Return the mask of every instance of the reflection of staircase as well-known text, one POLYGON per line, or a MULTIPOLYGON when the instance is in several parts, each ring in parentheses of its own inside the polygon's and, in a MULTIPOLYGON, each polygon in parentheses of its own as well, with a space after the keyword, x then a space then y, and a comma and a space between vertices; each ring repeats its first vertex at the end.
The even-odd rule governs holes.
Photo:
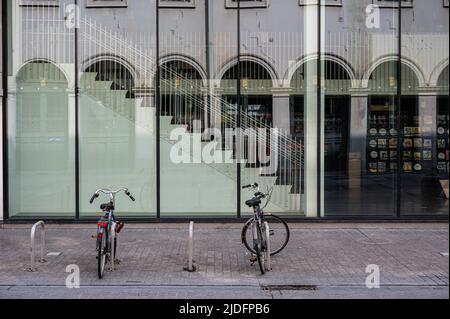
MULTIPOLYGON (((154 128, 149 126, 149 123, 140 123, 133 110, 141 105, 142 99, 126 98, 127 90, 115 90, 111 89, 112 81, 102 81, 96 80, 98 73, 90 72, 85 72, 81 79, 80 87, 82 94, 88 96, 100 106, 110 109, 116 114, 138 126, 146 130, 153 130, 154 128)), ((264 176, 260 175, 260 168, 256 167, 249 167, 244 163, 241 167, 241 176, 242 184, 249 184, 256 181, 260 184, 262 191, 269 187, 274 187, 271 203, 284 212, 300 210, 300 194, 291 193, 292 185, 277 185, 278 176, 264 176)), ((236 181, 236 165, 233 159, 233 150, 217 149, 214 154, 224 160, 224 163, 202 163, 217 171, 231 180, 236 181), (227 159, 232 159, 231 163, 225 161, 227 159)), ((170 139, 170 134, 173 130, 182 128, 192 139, 195 134, 188 132, 186 125, 172 124, 173 120, 173 116, 160 116, 160 137, 162 141, 174 145, 177 141, 170 139)), ((209 142, 201 140, 202 149, 209 142)), ((245 192, 243 196, 249 196, 245 192)), ((202 136, 197 136, 200 140, 202 136)))
MULTIPOLYGON (((302 145, 290 138, 287 134, 281 133, 278 138, 278 143, 270 142, 268 146, 270 153, 277 154, 278 166, 278 173, 270 175, 261 175, 261 168, 243 163, 241 167, 241 178, 242 184, 258 182, 263 192, 268 187, 274 187, 271 203, 277 207, 271 208, 285 212, 297 212, 301 210, 301 172, 303 161, 302 145)), ((116 33, 111 33, 107 29, 89 21, 83 20, 81 31, 84 46, 89 46, 89 50, 85 50, 91 55, 102 55, 113 52, 127 58, 129 63, 139 72, 140 76, 146 78, 146 83, 156 75, 154 71, 155 61, 151 56, 132 43, 116 33), (105 40, 99 42, 99 38, 105 40)), ((150 131, 155 130, 150 123, 146 123, 136 115, 136 110, 142 105, 142 99, 127 98, 127 90, 112 90, 112 81, 97 81, 97 73, 91 72, 84 72, 81 81, 81 91, 103 106, 109 108, 122 117, 130 121, 135 125, 150 131)), ((187 82, 190 87, 177 84, 171 79, 161 79, 161 85, 172 92, 189 95, 191 103, 206 113, 229 119, 229 114, 223 110, 234 108, 219 95, 211 95, 208 103, 202 98, 192 95, 192 85, 201 85, 197 82, 191 82, 180 75, 167 68, 163 72, 174 75, 173 78, 181 79, 187 82)), ((170 139, 170 132, 174 129, 183 127, 190 138, 194 138, 194 133, 188 132, 187 125, 172 124, 175 116, 160 116, 160 139, 173 145, 177 142, 170 139)), ((236 182, 236 161, 232 163, 203 163, 230 179, 236 182)), ((250 116, 246 112, 241 112, 241 128, 270 129, 266 124, 250 116)), ((234 158, 233 150, 220 149, 216 151, 224 158, 234 158)), ((232 119, 227 123, 233 127, 237 127, 236 117, 232 119)), ((245 191, 242 196, 246 198, 250 195, 245 191)), ((202 141, 202 147, 209 141, 202 141)))

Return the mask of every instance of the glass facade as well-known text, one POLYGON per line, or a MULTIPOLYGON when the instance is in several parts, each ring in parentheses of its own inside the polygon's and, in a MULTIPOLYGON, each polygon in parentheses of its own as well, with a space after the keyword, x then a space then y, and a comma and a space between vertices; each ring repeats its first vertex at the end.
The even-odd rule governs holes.
POLYGON ((376 217, 395 218, 448 216, 449 154, 449 8, 440 0, 400 1, 347 0, 231 1, 226 0, 168 1, 89 1, 85 0, 27 1, 6 1, 3 24, 7 31, 6 80, 3 114, 6 118, 4 165, 6 218, 91 218, 99 212, 97 206, 89 205, 89 198, 96 189, 128 187, 137 201, 118 200, 118 215, 136 219, 210 217, 230 218, 248 215, 250 211, 243 203, 251 195, 240 186, 257 181, 262 189, 274 188, 268 210, 284 216, 308 218, 376 217))

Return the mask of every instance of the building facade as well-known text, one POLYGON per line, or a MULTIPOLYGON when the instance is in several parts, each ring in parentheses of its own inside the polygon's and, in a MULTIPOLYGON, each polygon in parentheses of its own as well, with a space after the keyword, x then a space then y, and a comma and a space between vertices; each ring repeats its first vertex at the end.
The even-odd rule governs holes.
POLYGON ((120 199, 117 208, 121 216, 138 219, 207 217, 231 219, 252 213, 243 203, 251 194, 240 186, 255 182, 264 190, 273 190, 267 210, 281 215, 302 218, 448 218, 449 130, 449 9, 447 0, 419 0, 401 1, 377 0, 161 0, 157 3, 145 0, 55 0, 51 1, 16 0, 3 3, 4 52, 3 141, 3 218, 10 221, 36 218, 67 219, 93 218, 99 210, 88 203, 92 193, 100 187, 128 187, 138 200, 134 204, 120 199))

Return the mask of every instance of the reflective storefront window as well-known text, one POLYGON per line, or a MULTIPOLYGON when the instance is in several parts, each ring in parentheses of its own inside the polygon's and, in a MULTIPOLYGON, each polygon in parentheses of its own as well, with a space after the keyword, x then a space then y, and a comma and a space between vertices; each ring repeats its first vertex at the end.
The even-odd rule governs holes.
POLYGON ((394 216, 396 209, 396 186, 398 126, 396 122, 396 113, 398 42, 398 30, 397 9, 375 7, 368 1, 351 1, 342 5, 351 6, 354 14, 345 17, 340 7, 325 7, 324 47, 322 57, 325 82, 323 94, 322 118, 324 122, 324 211, 326 216, 345 215, 377 215, 394 216))
POLYGON ((15 35, 10 41, 11 47, 8 64, 8 172, 9 216, 14 217, 74 217, 75 207, 75 180, 74 87, 73 82, 74 56, 70 49, 74 39, 74 31, 65 29, 60 7, 20 7, 16 1, 10 1, 8 5, 8 14, 9 36, 15 35))
POLYGON ((401 112, 401 139, 400 150, 402 165, 400 180, 401 215, 422 215, 449 214, 449 195, 448 191, 449 175, 449 86, 448 81, 449 41, 448 7, 433 10, 423 15, 417 15, 413 12, 426 12, 431 3, 438 5, 439 1, 431 1, 419 0, 414 2, 414 9, 402 9, 402 31, 401 35, 402 51, 402 58, 407 67, 404 73, 402 87, 401 112))
MULTIPOLYGON (((235 10, 224 18, 225 6, 216 5, 216 1, 210 1, 207 7, 203 1, 196 1, 194 9, 183 11, 166 8, 159 8, 160 26, 160 94, 159 98, 161 111, 160 123, 161 199, 161 217, 212 216, 236 216, 236 203, 237 167, 232 157, 233 153, 232 146, 224 142, 225 136, 224 131, 225 123, 234 123, 235 118, 231 112, 235 105, 225 101, 218 88, 219 81, 213 80, 218 72, 219 66, 236 57, 236 38, 237 18, 235 10)), ((233 85, 232 81, 227 85, 233 85)))
POLYGON ((117 201, 119 215, 132 218, 246 217, 252 212, 244 203, 252 194, 240 187, 257 181, 262 191, 273 189, 268 211, 282 215, 307 218, 378 217, 394 218, 448 216, 449 126, 448 7, 440 0, 404 1, 400 9, 397 1, 351 0, 283 1, 162 1, 135 0, 122 3, 66 0, 34 2, 8 1, 6 26, 8 39, 6 98, 6 188, 5 209, 9 218, 92 218, 98 214, 98 205, 89 205, 89 198, 96 189, 128 187, 136 198, 134 204, 125 198, 117 201))
POLYGON ((118 189, 126 186, 136 198, 136 202, 131 202, 124 196, 117 200, 116 210, 120 216, 139 217, 156 217, 156 112, 151 89, 156 69, 154 48, 156 43, 155 32, 155 24, 142 25, 136 23, 136 19, 144 21, 154 20, 156 16, 156 6, 148 1, 129 1, 128 6, 120 9, 102 8, 89 9, 81 8, 78 54, 79 102, 79 168, 80 216, 84 217, 98 214, 98 205, 89 205, 89 199, 98 188, 118 189), (120 17, 114 18, 110 13, 120 10, 120 17))

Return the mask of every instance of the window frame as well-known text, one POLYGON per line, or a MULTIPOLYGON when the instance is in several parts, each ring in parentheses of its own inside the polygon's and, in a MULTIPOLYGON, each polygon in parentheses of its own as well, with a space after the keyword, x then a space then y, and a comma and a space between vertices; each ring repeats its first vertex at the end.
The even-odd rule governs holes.
POLYGON ((44 7, 42 6, 49 7, 57 7, 60 5, 60 1, 58 0, 43 0, 38 3, 36 1, 30 0, 20 0, 19 5, 19 6, 38 7, 44 7))
MULTIPOLYGON (((325 2, 325 6, 331 6, 338 7, 342 7, 342 0, 324 0, 325 2)), ((317 5, 319 4, 319 0, 299 0, 299 4, 300 6, 311 5, 317 5)))
MULTIPOLYGON (((398 3, 397 1, 393 1, 379 0, 373 0, 376 5, 381 8, 398 8, 398 3)), ((414 4, 414 2, 415 1, 411 0, 407 2, 403 1, 401 1, 401 7, 404 8, 413 8, 414 4)))
MULTIPOLYGON (((247 0, 248 1, 241 2, 240 9, 262 8, 267 8, 269 5, 269 0, 256 1, 256 0, 251 1, 247 0)), ((231 0, 225 0, 225 8, 228 9, 238 9, 237 2, 234 2, 231 0)))
POLYGON ((128 7, 128 0, 124 0, 114 1, 115 0, 104 1, 86 0, 86 8, 124 8, 128 7))
POLYGON ((158 0, 158 7, 161 8, 195 8, 196 6, 195 0, 183 1, 178 1, 162 0, 158 0))

